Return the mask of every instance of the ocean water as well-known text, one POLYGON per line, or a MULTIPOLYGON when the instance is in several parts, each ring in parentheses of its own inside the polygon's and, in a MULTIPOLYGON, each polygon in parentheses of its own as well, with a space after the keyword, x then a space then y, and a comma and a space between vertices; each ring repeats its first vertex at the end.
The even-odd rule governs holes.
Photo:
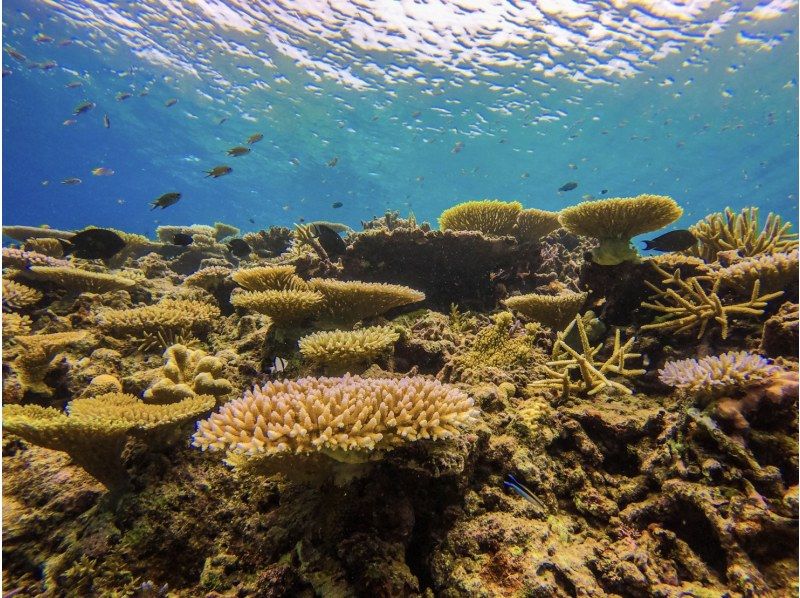
POLYGON ((321 219, 356 225, 391 208, 434 223, 442 210, 459 201, 482 198, 520 200, 525 206, 555 210, 591 197, 622 197, 648 192, 673 196, 686 210, 676 226, 692 224, 711 211, 755 205, 796 222, 798 184, 797 121, 797 3, 790 0, 755 2, 471 2, 259 2, 202 0, 190 3, 9 0, 3 3, 3 222, 75 229, 90 225, 109 226, 152 236, 157 225, 226 222, 247 230, 321 219), (179 204, 152 212, 148 203, 170 190, 183 193, 179 204), (264 135, 248 155, 234 158, 225 153, 257 132, 264 135), (203 171, 224 163, 234 169, 229 176, 207 179, 203 171), (74 117, 74 107, 86 99, 97 107, 74 117), (112 176, 92 176, 97 166, 113 170, 112 176), (60 183, 71 176, 83 181, 74 187, 60 183), (558 192, 567 181, 579 184, 573 191, 558 192), (19 60, 9 55, 9 47, 25 56, 19 60))

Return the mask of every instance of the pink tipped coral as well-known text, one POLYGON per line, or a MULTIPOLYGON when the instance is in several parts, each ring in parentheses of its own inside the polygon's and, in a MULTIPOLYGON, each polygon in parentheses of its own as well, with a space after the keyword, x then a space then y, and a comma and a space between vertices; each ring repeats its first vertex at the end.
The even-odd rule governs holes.
POLYGON ((719 395, 726 392, 760 383, 783 370, 759 355, 743 351, 738 352, 728 352, 718 356, 705 357, 699 360, 691 359, 681 360, 667 363, 659 372, 659 378, 662 383, 684 390, 709 395, 719 395))
POLYGON ((71 266, 68 261, 51 257, 34 251, 26 251, 16 248, 2 248, 2 263, 3 267, 11 267, 25 269, 35 266, 55 266, 60 267, 71 266))

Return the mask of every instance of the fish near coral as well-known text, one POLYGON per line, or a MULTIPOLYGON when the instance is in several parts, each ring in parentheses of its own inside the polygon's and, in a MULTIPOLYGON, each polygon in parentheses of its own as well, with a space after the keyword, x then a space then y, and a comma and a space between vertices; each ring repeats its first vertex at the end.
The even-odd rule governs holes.
POLYGON ((207 176, 206 177, 218 178, 225 175, 231 173, 233 169, 230 167, 225 165, 221 165, 215 167, 208 171, 205 171, 207 176))
POLYGON ((578 187, 578 183, 576 182, 567 182, 558 189, 558 191, 563 192, 565 192, 573 190, 578 187))
POLYGON ((82 259, 108 259, 115 255, 125 247, 126 243, 117 233, 106 229, 95 228, 82 231, 76 234, 68 240, 58 239, 63 249, 64 257, 72 254, 82 259))
POLYGON ((665 252, 682 251, 690 248, 695 245, 697 241, 691 231, 683 229, 671 231, 650 240, 644 240, 644 250, 653 250, 665 252))
POLYGON ((151 203, 152 207, 151 210, 158 208, 164 209, 169 206, 173 205, 179 201, 181 197, 181 193, 177 192, 169 192, 159 197, 151 203))

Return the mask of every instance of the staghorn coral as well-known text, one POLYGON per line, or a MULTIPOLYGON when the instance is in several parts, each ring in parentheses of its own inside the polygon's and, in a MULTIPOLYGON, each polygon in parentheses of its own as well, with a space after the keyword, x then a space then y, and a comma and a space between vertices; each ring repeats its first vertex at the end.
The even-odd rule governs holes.
POLYGON ((333 279, 314 278, 309 281, 309 288, 321 294, 324 302, 323 311, 325 317, 331 321, 351 325, 361 320, 380 315, 394 308, 425 300, 425 294, 402 285, 379 283, 369 283, 357 281, 341 281, 333 279))
POLYGON ((111 309, 100 311, 96 317, 97 324, 104 330, 112 333, 129 335, 147 333, 154 334, 167 331, 185 333, 189 331, 195 334, 201 334, 211 329, 220 315, 219 308, 204 301, 173 299, 166 298, 156 304, 128 309, 115 310, 111 309))
POLYGON ((179 344, 168 347, 163 356, 167 361, 162 370, 162 377, 156 380, 143 394, 144 402, 163 404, 174 403, 189 397, 200 395, 209 395, 219 399, 233 390, 231 383, 223 376, 224 364, 219 358, 211 356, 200 350, 193 350, 179 344))
POLYGON ((339 330, 328 332, 316 332, 301 338, 299 342, 300 351, 304 358, 313 364, 325 366, 329 375, 342 374, 347 372, 354 373, 354 369, 368 365, 377 359, 391 353, 395 343, 399 338, 399 334, 390 327, 375 326, 352 331, 345 331, 339 330))
POLYGON ((193 438, 193 446, 212 451, 224 450, 251 458, 322 453, 336 460, 351 462, 370 458, 372 454, 419 440, 438 440, 452 438, 478 418, 472 399, 454 387, 420 377, 370 379, 346 375, 340 378, 303 378, 296 381, 273 381, 245 392, 243 397, 228 403, 206 420, 200 422, 193 438))
POLYGON ((183 284, 208 290, 220 285, 228 278, 233 271, 230 268, 221 266, 210 266, 201 269, 190 275, 184 279, 183 284))
POLYGON ((29 316, 15 313, 2 313, 2 334, 5 340, 18 336, 24 336, 30 334, 32 323, 29 316))
POLYGON ((708 356, 699 360, 688 359, 669 362, 658 372, 661 382, 686 392, 706 397, 718 396, 754 384, 759 384, 783 369, 758 355, 743 351, 730 351, 717 356, 708 356))
POLYGON ((783 290, 789 287, 796 288, 798 277, 798 250, 794 249, 790 252, 765 253, 739 260, 725 267, 716 269, 711 272, 712 279, 720 279, 722 288, 731 288, 746 291, 758 280, 762 291, 771 292, 783 290))
POLYGON ((608 373, 628 378, 644 374, 646 370, 636 369, 628 369, 625 364, 626 360, 640 357, 640 354, 628 352, 635 339, 631 337, 622 345, 620 329, 616 329, 612 351, 608 358, 600 362, 596 358, 602 347, 602 343, 592 348, 583 321, 580 316, 576 316, 572 323, 563 331, 558 333, 553 348, 551 359, 544 368, 550 378, 533 382, 530 388, 552 388, 561 390, 564 398, 576 393, 592 396, 603 390, 616 390, 626 394, 633 394, 627 386, 608 378, 608 373), (580 342, 580 351, 573 349, 567 341, 567 337, 574 327, 577 329, 580 342), (577 372, 579 376, 578 380, 573 379, 572 372, 577 372))
POLYGON ((16 359, 12 362, 11 367, 17 374, 21 387, 25 390, 51 397, 53 391, 45 384, 44 380, 54 358, 68 346, 85 339, 89 334, 85 331, 69 331, 59 333, 16 336, 15 341, 19 348, 16 359))
POLYGON ((561 226, 558 213, 533 208, 528 209, 524 209, 518 213, 513 234, 520 242, 537 242, 541 238, 556 230, 561 226))
POLYGON ((498 200, 478 200, 460 203, 445 210, 439 217, 440 230, 469 231, 479 231, 488 235, 497 236, 514 235, 517 219, 522 210, 522 205, 518 202, 505 202, 498 200))
POLYGON ((235 282, 248 291, 283 290, 307 290, 307 285, 295 272, 295 267, 291 265, 275 265, 241 269, 234 271, 231 277, 235 282))
POLYGON ((168 405, 150 405, 143 403, 132 395, 110 393, 89 398, 73 400, 67 407, 67 413, 49 407, 9 405, 3 408, 3 426, 6 433, 15 435, 39 446, 68 453, 73 460, 114 494, 124 491, 129 485, 128 475, 122 462, 122 452, 130 434, 135 434, 144 440, 161 441, 168 431, 194 419, 213 408, 215 403, 212 396, 199 396, 168 405))
POLYGON ((265 291, 249 291, 232 294, 231 303, 236 307, 267 315, 273 320, 277 327, 286 327, 301 323, 317 314, 323 305, 323 296, 315 291, 305 290, 267 290, 265 291))
POLYGON ((723 305, 717 293, 721 280, 717 278, 710 292, 705 291, 700 282, 700 277, 692 277, 684 281, 678 269, 671 275, 653 262, 649 262, 662 278, 662 286, 673 285, 677 287, 678 291, 671 288, 660 288, 645 279, 645 284, 656 293, 654 297, 655 303, 643 302, 642 306, 664 314, 663 318, 656 322, 642 326, 642 330, 674 330, 676 334, 689 331, 699 325, 697 338, 701 338, 709 322, 714 321, 720 325, 722 339, 727 338, 729 325, 728 318, 733 315, 747 315, 758 316, 762 315, 767 302, 782 295, 783 291, 760 295, 760 284, 758 280, 754 281, 751 295, 748 301, 731 305, 723 305))
POLYGON ((699 257, 709 263, 717 260, 718 252, 737 250, 741 256, 749 257, 767 253, 788 252, 797 248, 797 235, 789 233, 791 223, 783 223, 780 217, 772 213, 768 214, 764 228, 759 232, 759 209, 754 207, 745 208, 738 214, 727 207, 723 213, 710 214, 689 229, 698 240, 697 245, 689 249, 685 253, 699 257))
POLYGON ((540 322, 556 330, 561 329, 574 319, 587 297, 588 293, 578 293, 566 291, 556 295, 543 295, 533 293, 506 298, 503 302, 506 306, 530 319, 540 322))
POLYGON ((70 267, 70 262, 66 260, 54 258, 48 256, 37 252, 26 251, 16 248, 3 247, 2 250, 2 262, 3 268, 11 267, 22 269, 26 269, 32 266, 43 266, 66 267, 70 267))
POLYGON ((582 202, 574 206, 566 208, 560 212, 559 218, 562 225, 574 234, 589 236, 598 239, 600 245, 592 251, 594 262, 603 265, 615 265, 627 261, 638 261, 639 255, 630 242, 632 237, 647 232, 657 230, 675 221, 682 215, 683 211, 671 197, 645 194, 630 198, 615 198, 582 202))
POLYGON ((136 285, 136 281, 130 278, 112 274, 90 271, 78 268, 67 267, 33 266, 24 272, 26 277, 30 277, 36 280, 52 283, 69 291, 78 293, 89 292, 98 294, 121 289, 128 289, 136 285))
POLYGON ((4 311, 11 310, 20 310, 33 305, 40 301, 44 295, 37 290, 11 280, 2 279, 2 305, 4 311))
POLYGON ((671 252, 647 258, 647 261, 651 261, 663 269, 673 273, 676 269, 680 271, 682 276, 686 278, 693 276, 706 276, 712 271, 707 263, 698 257, 687 255, 677 252, 671 252))

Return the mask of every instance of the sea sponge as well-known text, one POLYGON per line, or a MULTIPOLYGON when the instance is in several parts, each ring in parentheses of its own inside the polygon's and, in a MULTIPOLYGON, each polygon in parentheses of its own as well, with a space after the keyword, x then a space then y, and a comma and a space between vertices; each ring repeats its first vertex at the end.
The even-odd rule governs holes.
POLYGON ((183 284, 208 290, 220 285, 228 278, 232 272, 230 268, 219 266, 209 266, 201 269, 188 276, 184 279, 183 284))
POLYGON ((2 334, 4 339, 11 338, 18 336, 24 336, 30 334, 32 323, 29 316, 15 313, 2 313, 2 334))
POLYGON ((219 308, 203 301, 174 299, 162 299, 159 303, 130 309, 115 310, 109 309, 100 311, 96 318, 97 324, 106 331, 120 334, 155 334, 166 331, 177 333, 191 332, 195 334, 202 334, 213 328, 220 315, 219 308))
POLYGON ((394 308, 425 300, 425 294, 405 286, 382 283, 369 283, 357 281, 342 281, 334 279, 313 278, 309 282, 309 287, 323 296, 325 317, 333 322, 351 325, 361 320, 380 315, 394 308))
POLYGON ((798 277, 798 250, 795 249, 788 253, 779 252, 773 253, 766 253, 742 259, 726 267, 717 269, 712 272, 712 278, 720 280, 722 288, 731 288, 746 291, 751 290, 756 280, 760 281, 761 290, 765 292, 773 292, 782 290, 788 287, 796 288, 798 277))
POLYGON ((513 235, 518 216, 522 210, 522 205, 518 201, 508 202, 497 200, 477 200, 460 203, 447 209, 439 217, 440 230, 471 231, 479 231, 488 235, 499 236, 513 235))
POLYGON ((319 293, 313 291, 299 290, 268 290, 264 291, 251 291, 231 294, 231 303, 236 307, 267 315, 280 327, 287 327, 295 324, 299 324, 317 314, 323 305, 323 296, 319 293))
POLYGON ((353 462, 370 459, 371 453, 388 450, 413 441, 447 439, 456 436, 462 428, 473 423, 477 416, 472 399, 457 388, 421 377, 364 379, 359 376, 346 375, 340 378, 303 378, 296 381, 274 381, 247 391, 242 398, 229 402, 208 419, 200 422, 192 443, 201 449, 215 451, 222 450, 252 458, 322 453, 338 461, 353 462))
POLYGON ((588 296, 588 293, 578 293, 566 291, 556 295, 544 295, 532 293, 507 298, 503 302, 506 306, 530 319, 540 322, 555 330, 561 330, 575 317, 588 296))
POLYGON ((224 370, 224 363, 216 357, 208 355, 200 350, 192 350, 180 344, 176 344, 168 348, 163 355, 167 361, 162 370, 162 377, 155 381, 143 394, 144 402, 164 404, 177 402, 186 398, 201 395, 209 395, 219 398, 231 392, 233 388, 230 382, 221 376, 224 370))
POLYGON ((43 296, 41 292, 17 282, 5 279, 2 280, 2 306, 4 311, 9 310, 19 310, 33 305, 41 300, 43 296))
POLYGON ((346 372, 354 373, 355 369, 368 365, 381 357, 391 353, 400 335, 390 327, 375 326, 352 331, 339 330, 327 332, 316 332, 301 338, 299 342, 300 351, 304 358, 315 364, 325 366, 328 374, 342 374, 346 372))
POLYGON ((675 221, 682 215, 683 211, 671 197, 645 194, 630 198, 614 198, 583 202, 561 211, 559 218, 562 226, 575 234, 593 237, 599 239, 599 246, 592 251, 594 262, 603 265, 614 265, 627 261, 637 261, 640 256, 630 242, 632 237, 647 232, 657 230, 675 221))
POLYGON ((559 219, 559 213, 532 208, 528 209, 524 209, 517 214, 516 225, 513 235, 521 242, 536 242, 542 237, 557 229, 561 226, 559 219))
POLYGON ((273 266, 263 266, 236 270, 232 275, 232 279, 243 288, 249 291, 282 290, 307 290, 307 284, 300 277, 295 274, 295 265, 275 265, 273 266))
POLYGON ((3 247, 2 250, 2 262, 3 268, 11 267, 13 268, 26 269, 32 266, 45 266, 66 267, 70 267, 70 262, 66 260, 54 258, 48 256, 37 252, 26 251, 16 248, 3 247))
POLYGON ((136 281, 129 278, 107 273, 95 272, 77 268, 67 267, 39 266, 32 266, 24 274, 35 279, 50 282, 58 286, 77 293, 88 292, 99 294, 115 290, 130 288, 136 285, 136 281))
POLYGON ((21 387, 25 390, 51 397, 53 391, 44 383, 44 379, 54 358, 68 346, 85 339, 89 334, 85 331, 70 331, 57 333, 14 337, 19 349, 16 359, 11 363, 11 367, 17 374, 21 387))
POLYGON ((741 255, 747 257, 768 253, 789 252, 798 247, 797 235, 788 233, 792 224, 782 222, 781 217, 769 212, 764 228, 759 232, 759 209, 754 207, 745 208, 738 214, 727 207, 723 213, 712 213, 689 228, 698 240, 698 244, 685 252, 701 258, 708 262, 715 262, 718 252, 736 250, 741 255))
POLYGON ((760 384, 783 369, 758 355, 743 351, 730 351, 717 356, 710 356, 699 359, 687 359, 669 362, 658 372, 660 381, 665 384, 705 398, 721 396, 732 391, 742 389, 747 386, 760 384))
POLYGON ((130 394, 110 393, 86 399, 77 399, 68 404, 66 413, 53 408, 30 405, 6 405, 3 409, 3 426, 5 433, 16 435, 39 446, 68 453, 76 463, 116 495, 128 488, 129 479, 122 461, 122 453, 130 432, 147 441, 162 441, 166 433, 210 410, 215 404, 214 398, 209 396, 194 397, 169 405, 150 405, 143 403, 130 394))

